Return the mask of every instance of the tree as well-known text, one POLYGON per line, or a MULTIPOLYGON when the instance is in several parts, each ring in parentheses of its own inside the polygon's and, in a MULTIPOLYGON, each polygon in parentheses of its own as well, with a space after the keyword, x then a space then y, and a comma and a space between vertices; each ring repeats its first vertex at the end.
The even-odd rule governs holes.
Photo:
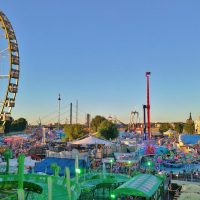
POLYGON ((111 138, 112 139, 114 139, 118 137, 119 133, 118 129, 117 129, 116 125, 111 122, 107 120, 103 120, 98 129, 98 131, 102 137, 103 137, 108 140, 111 138))
POLYGON ((102 116, 98 115, 94 117, 91 122, 91 127, 92 131, 97 132, 100 125, 105 119, 106 121, 106 118, 102 116))
POLYGON ((28 123, 26 119, 24 118, 20 118, 16 120, 14 120, 11 124, 10 131, 22 131, 26 129, 24 128, 26 128, 28 123))
POLYGON ((183 131, 184 124, 182 123, 175 123, 175 128, 174 129, 177 133, 181 134, 183 131))
POLYGON ((16 120, 14 120, 11 116, 10 120, 3 122, 4 121, 0 121, 0 126, 3 127, 4 131, 4 133, 7 133, 11 131, 21 131, 25 130, 25 127, 26 129, 28 123, 26 119, 22 118, 20 118, 16 120))
POLYGON ((65 124, 64 130, 64 134, 65 132, 66 136, 69 140, 73 140, 81 137, 89 133, 88 132, 85 128, 84 130, 84 126, 79 124, 67 124, 66 126, 65 124))
POLYGON ((159 129, 159 132, 163 133, 164 132, 168 131, 169 129, 173 129, 173 127, 168 123, 162 123, 159 129))
POLYGON ((14 120, 11 116, 10 119, 11 120, 3 121, 0 120, 0 126, 1 132, 8 133, 10 130, 11 124, 14 120))
POLYGON ((193 121, 191 122, 189 122, 185 123, 184 128, 184 130, 186 133, 193 134, 195 133, 195 125, 193 121))
POLYGON ((10 132, 11 125, 13 121, 13 119, 10 121, 6 121, 4 125, 4 132, 6 133, 10 132))
POLYGON ((9 159, 13 158, 12 157, 12 153, 13 154, 11 149, 7 149, 2 153, 4 154, 2 154, 6 161, 6 169, 5 173, 8 174, 9 172, 9 159))

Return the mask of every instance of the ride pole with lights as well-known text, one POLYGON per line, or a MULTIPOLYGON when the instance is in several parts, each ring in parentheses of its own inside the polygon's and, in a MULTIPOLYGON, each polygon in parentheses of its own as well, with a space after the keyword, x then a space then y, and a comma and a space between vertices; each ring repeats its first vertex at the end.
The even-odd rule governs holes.
POLYGON ((58 98, 58 130, 60 130, 60 105, 61 97, 59 93, 58 98))
POLYGON ((150 122, 150 94, 149 90, 150 90, 149 78, 151 74, 151 72, 146 72, 147 84, 147 103, 146 107, 147 111, 147 119, 148 125, 147 123, 148 133, 148 138, 150 141, 151 137, 150 122))
POLYGON ((143 114, 144 120, 143 125, 144 139, 145 140, 147 140, 146 125, 146 110, 147 106, 145 105, 143 105, 143 114))

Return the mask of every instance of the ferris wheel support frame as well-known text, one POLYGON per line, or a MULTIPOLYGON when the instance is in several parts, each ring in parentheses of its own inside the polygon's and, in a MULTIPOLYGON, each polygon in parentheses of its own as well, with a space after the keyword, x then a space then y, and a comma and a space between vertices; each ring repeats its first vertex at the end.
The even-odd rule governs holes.
POLYGON ((4 121, 4 123, 8 120, 12 119, 11 118, 11 111, 12 109, 15 105, 15 100, 18 89, 19 79, 20 69, 19 52, 18 45, 14 30, 9 20, 5 14, 1 11, 0 12, 0 24, 2 29, 4 30, 5 38, 6 39, 8 44, 8 48, 5 50, 8 50, 9 54, 9 74, 7 75, 0 75, 0 79, 7 78, 8 78, 8 80, 7 89, 5 93, 4 102, 2 102, 2 107, 0 111, 0 119, 4 121), (5 108, 7 108, 7 111, 5 111, 5 108))

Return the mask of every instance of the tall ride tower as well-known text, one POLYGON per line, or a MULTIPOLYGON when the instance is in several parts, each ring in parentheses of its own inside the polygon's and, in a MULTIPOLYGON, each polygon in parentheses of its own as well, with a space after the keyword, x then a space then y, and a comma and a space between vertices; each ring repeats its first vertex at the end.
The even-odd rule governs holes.
POLYGON ((151 135, 150 120, 150 94, 149 90, 150 90, 149 78, 151 74, 151 72, 146 72, 147 84, 147 103, 146 107, 147 111, 147 119, 148 125, 147 123, 148 133, 148 139, 150 140, 151 139, 151 135))

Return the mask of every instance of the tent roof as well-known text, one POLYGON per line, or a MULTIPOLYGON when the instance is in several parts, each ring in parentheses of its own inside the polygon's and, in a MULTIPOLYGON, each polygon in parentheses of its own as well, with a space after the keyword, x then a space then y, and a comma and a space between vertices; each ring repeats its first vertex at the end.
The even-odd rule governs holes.
POLYGON ((105 140, 97 138, 93 136, 89 136, 85 138, 84 139, 72 141, 71 144, 83 145, 96 144, 103 144, 107 146, 109 146, 113 144, 112 142, 105 140))
POLYGON ((200 139, 200 135, 198 134, 182 134, 179 136, 179 140, 180 140, 185 144, 190 144, 195 145, 193 144, 198 144, 198 142, 200 139))
POLYGON ((115 189, 113 193, 116 194, 122 194, 129 195, 140 196, 149 198, 154 194, 161 184, 162 183, 162 179, 156 176, 149 174, 139 174, 134 177, 129 181, 125 183, 116 189, 115 189))
POLYGON ((167 135, 175 134, 177 132, 175 131, 174 131, 170 129, 162 134, 167 135))

